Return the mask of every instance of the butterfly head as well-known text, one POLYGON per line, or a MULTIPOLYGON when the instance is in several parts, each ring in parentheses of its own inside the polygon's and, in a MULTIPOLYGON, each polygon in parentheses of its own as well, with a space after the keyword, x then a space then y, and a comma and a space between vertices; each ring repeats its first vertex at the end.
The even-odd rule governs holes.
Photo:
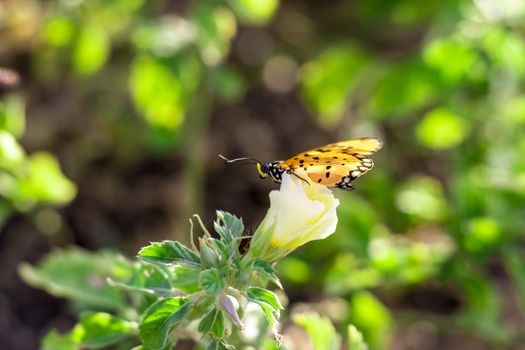
POLYGON ((263 179, 267 177, 270 170, 270 166, 269 163, 265 163, 257 162, 256 167, 258 173, 260 177, 261 178, 263 179))
POLYGON ((275 182, 279 182, 280 183, 282 179, 282 175, 284 171, 279 165, 283 162, 281 161, 273 161, 275 162, 265 163, 258 162, 256 165, 259 176, 263 179, 269 176, 267 175, 270 175, 275 182))
POLYGON ((282 175, 285 171, 279 167, 282 161, 277 161, 265 163, 259 161, 255 159, 246 157, 244 158, 238 158, 230 160, 226 158, 221 155, 218 156, 227 163, 232 163, 243 162, 243 164, 255 164, 259 176, 263 179, 269 176, 271 176, 274 181, 280 183, 282 179, 282 175))

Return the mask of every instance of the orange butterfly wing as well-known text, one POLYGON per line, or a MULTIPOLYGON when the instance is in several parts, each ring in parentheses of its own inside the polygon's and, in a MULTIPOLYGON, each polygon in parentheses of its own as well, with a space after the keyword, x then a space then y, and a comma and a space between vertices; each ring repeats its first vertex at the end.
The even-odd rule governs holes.
POLYGON ((280 167, 292 172, 298 168, 303 168, 307 173, 311 180, 317 183, 330 187, 338 186, 342 183, 348 183, 370 170, 374 165, 372 160, 368 157, 378 150, 382 147, 382 142, 375 138, 361 138, 329 144, 301 153, 281 163, 280 167))

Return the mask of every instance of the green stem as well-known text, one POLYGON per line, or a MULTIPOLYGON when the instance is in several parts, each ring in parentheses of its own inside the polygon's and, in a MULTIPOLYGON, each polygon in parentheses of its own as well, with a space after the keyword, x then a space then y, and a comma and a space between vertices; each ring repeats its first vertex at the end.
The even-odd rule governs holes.
POLYGON ((202 211, 203 205, 204 172, 206 143, 206 139, 213 101, 212 95, 207 85, 206 78, 206 71, 204 71, 202 81, 198 89, 194 94, 184 129, 184 136, 183 147, 184 161, 180 199, 181 207, 175 226, 175 235, 177 240, 185 244, 190 243, 185 219, 191 217, 193 213, 202 211))

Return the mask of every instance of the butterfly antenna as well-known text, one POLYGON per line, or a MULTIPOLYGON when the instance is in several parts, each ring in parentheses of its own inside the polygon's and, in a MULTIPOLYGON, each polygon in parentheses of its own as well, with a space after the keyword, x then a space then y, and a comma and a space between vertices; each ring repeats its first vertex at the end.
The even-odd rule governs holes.
POLYGON ((229 159, 219 154, 218 156, 225 161, 225 163, 229 164, 234 163, 241 161, 251 161, 248 163, 244 163, 247 164, 255 164, 260 163, 259 161, 253 158, 249 157, 236 158, 234 159, 229 159))

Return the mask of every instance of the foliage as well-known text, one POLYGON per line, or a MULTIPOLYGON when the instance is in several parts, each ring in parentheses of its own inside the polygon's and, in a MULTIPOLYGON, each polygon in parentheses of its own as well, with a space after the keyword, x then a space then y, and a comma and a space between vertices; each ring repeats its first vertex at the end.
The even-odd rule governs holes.
POLYGON ((0 101, 0 227, 14 212, 30 212, 39 207, 52 206, 60 206, 69 202, 76 195, 76 187, 62 172, 56 158, 47 152, 38 152, 28 155, 18 140, 23 134, 25 127, 25 105, 21 96, 12 94, 0 101))
POLYGON ((93 254, 73 249, 52 254, 37 267, 23 265, 20 272, 23 278, 32 285, 42 288, 55 295, 68 298, 78 305, 92 311, 82 314, 78 323, 69 333, 61 336, 52 330, 43 341, 43 348, 88 349, 141 342, 145 349, 171 349, 180 338, 190 338, 211 348, 215 346, 233 348, 228 339, 234 331, 232 325, 241 330, 245 327, 239 316, 248 302, 258 305, 265 316, 277 340, 281 337, 278 333, 279 315, 283 307, 276 294, 264 287, 269 280, 281 285, 270 264, 263 260, 246 258, 239 252, 239 243, 244 237, 244 226, 241 220, 225 212, 218 211, 214 225, 218 238, 214 238, 205 230, 205 236, 199 239, 201 249, 191 249, 177 242, 167 241, 149 244, 138 252, 141 263, 133 263, 111 253, 93 254), (179 278, 180 267, 184 274, 194 276, 193 282, 179 278), (128 304, 122 292, 126 292, 132 302, 128 304), (92 310, 110 310, 112 314, 92 310))
POLYGON ((341 348, 341 340, 329 319, 323 318, 316 314, 296 314, 293 318, 294 322, 306 329, 313 344, 313 349, 326 350, 336 350, 341 348))
MULTIPOLYGON (((313 349, 320 350, 336 350, 341 349, 341 336, 336 331, 333 325, 329 319, 325 317, 321 317, 318 313, 300 313, 292 315, 293 321, 305 329, 312 343, 313 349)), ((351 323, 347 328, 347 334, 346 349, 351 350, 368 350, 368 345, 364 342, 362 333, 353 325, 351 323)))
POLYGON ((124 259, 108 252, 102 252, 95 254, 91 254, 85 251, 74 249, 55 251, 55 252, 39 263, 39 267, 35 268, 28 264, 22 264, 19 269, 21 275, 25 281, 35 287, 43 288, 53 295, 69 298, 83 307, 93 308, 101 310, 123 310, 126 306, 126 301, 116 290, 106 284, 106 278, 110 277, 114 279, 125 280, 130 278, 133 270, 133 265, 124 259))

